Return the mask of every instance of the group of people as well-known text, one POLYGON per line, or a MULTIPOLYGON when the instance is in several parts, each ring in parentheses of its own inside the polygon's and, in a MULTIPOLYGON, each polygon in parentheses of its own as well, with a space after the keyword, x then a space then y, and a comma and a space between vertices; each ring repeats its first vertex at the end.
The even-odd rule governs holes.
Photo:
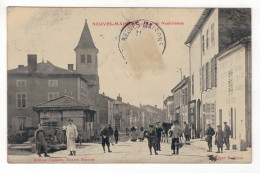
MULTIPOLYGON (((78 137, 78 132, 76 127, 73 123, 73 120, 71 119, 68 120, 69 125, 66 128, 67 149, 69 153, 69 155, 76 155, 76 140, 78 137)), ((45 157, 49 157, 49 155, 47 153, 47 147, 46 136, 45 132, 43 128, 43 124, 39 123, 41 124, 38 124, 38 128, 35 132, 35 139, 37 155, 40 157, 43 152, 45 157)))
MULTIPOLYGON (((155 155, 158 155, 158 151, 161 151, 162 134, 167 130, 167 138, 168 136, 172 139, 171 144, 171 150, 173 150, 173 154, 179 154, 180 143, 183 133, 185 137, 185 141, 190 141, 190 131, 189 127, 185 121, 183 130, 180 126, 178 120, 172 122, 172 127, 168 130, 163 129, 160 125, 160 122, 156 122, 155 125, 149 125, 149 129, 145 130, 142 126, 139 131, 138 137, 141 142, 146 137, 148 141, 148 146, 151 156, 152 154, 152 147, 155 155)), ((223 144, 226 144, 226 150, 230 150, 230 146, 229 139, 231 132, 230 128, 227 124, 227 122, 224 122, 224 131, 222 130, 220 125, 216 127, 218 128, 216 133, 209 123, 206 132, 206 137, 205 139, 208 144, 208 152, 212 152, 212 139, 215 134, 215 145, 217 145, 218 149, 217 153, 223 153, 223 144)), ((73 123, 73 119, 68 119, 69 124, 66 128, 67 149, 69 155, 76 155, 76 139, 78 138, 78 134, 77 127, 73 123)), ((105 146, 107 146, 108 152, 112 152, 110 148, 110 142, 113 136, 117 145, 119 137, 119 133, 117 128, 113 129, 110 124, 107 125, 103 125, 101 130, 100 135, 102 139, 102 145, 104 153, 106 152, 105 146)), ((47 144, 45 140, 45 132, 42 125, 43 124, 39 124, 37 129, 35 133, 35 138, 37 154, 38 154, 40 158, 43 151, 45 157, 50 157, 47 153, 47 144)), ((133 131, 133 128, 130 130, 133 131)))
POLYGON ((227 122, 224 122, 224 132, 221 128, 221 125, 218 125, 217 128, 217 132, 215 132, 213 128, 212 129, 211 124, 208 124, 208 126, 206 130, 206 135, 207 135, 205 139, 208 144, 208 148, 209 148, 208 152, 212 152, 212 139, 215 134, 215 146, 216 144, 218 149, 217 153, 223 153, 223 144, 227 145, 226 146, 226 150, 230 150, 230 144, 229 139, 231 135, 231 131, 229 125, 228 127, 227 122))

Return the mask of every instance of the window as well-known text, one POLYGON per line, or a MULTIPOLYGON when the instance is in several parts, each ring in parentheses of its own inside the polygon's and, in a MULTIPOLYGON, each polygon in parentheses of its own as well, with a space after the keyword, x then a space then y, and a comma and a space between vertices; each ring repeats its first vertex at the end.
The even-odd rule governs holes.
POLYGON ((202 52, 204 55, 205 50, 204 52, 204 34, 202 37, 202 52))
POLYGON ((229 70, 228 75, 228 93, 231 95, 233 92, 233 70, 231 70, 233 69, 229 70))
POLYGON ((92 59, 91 55, 87 55, 87 63, 92 63, 92 59))
POLYGON ((192 74, 192 95, 194 95, 194 74, 192 74))
POLYGON ((19 129, 20 131, 25 129, 26 117, 18 117, 19 129))
POLYGON ((48 86, 51 87, 58 87, 58 80, 49 80, 48 82, 48 86))
POLYGON ((211 82, 212 78, 211 80, 212 75, 211 66, 211 61, 209 61, 208 64, 208 87, 211 88, 212 88, 211 82))
POLYGON ((81 63, 85 63, 85 55, 81 55, 81 63))
POLYGON ((209 65, 207 61, 206 66, 206 91, 209 87, 209 65))
POLYGON ((211 61, 211 85, 212 87, 216 87, 216 74, 217 76, 216 71, 216 58, 212 58, 211 61))
POLYGON ((16 93, 16 107, 19 108, 26 108, 27 106, 27 93, 23 92, 19 93, 16 93))
POLYGON ((59 97, 59 93, 57 92, 48 92, 48 101, 55 99, 59 97))
POLYGON ((16 80, 16 86, 19 87, 26 87, 27 85, 27 81, 25 80, 16 80))
POLYGON ((214 23, 212 23, 211 28, 211 44, 214 45, 215 41, 214 28, 214 23))
POLYGON ((208 29, 206 32, 206 49, 208 49, 208 39, 209 41, 208 36, 208 29))

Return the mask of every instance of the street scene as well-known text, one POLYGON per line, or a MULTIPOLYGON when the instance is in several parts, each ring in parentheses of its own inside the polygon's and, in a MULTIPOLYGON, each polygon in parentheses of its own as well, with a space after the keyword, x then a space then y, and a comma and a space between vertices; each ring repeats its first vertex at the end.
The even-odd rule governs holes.
POLYGON ((7 117, 8 163, 82 163, 86 164, 97 163, 252 163, 251 68, 251 8, 200 8, 194 9, 152 8, 46 8, 8 7, 8 51, 7 94, 8 112, 7 117))

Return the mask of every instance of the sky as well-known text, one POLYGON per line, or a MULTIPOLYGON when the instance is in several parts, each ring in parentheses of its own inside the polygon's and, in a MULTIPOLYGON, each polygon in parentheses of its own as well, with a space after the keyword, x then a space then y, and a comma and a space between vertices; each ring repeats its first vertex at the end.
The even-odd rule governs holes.
MULTIPOLYGON (((119 93, 124 101, 137 106, 141 104, 157 105, 161 109, 163 106, 163 101, 167 96, 171 95, 171 90, 182 78, 177 68, 182 68, 183 75, 189 76, 189 49, 184 44, 193 27, 202 13, 203 9, 197 8, 184 9, 180 8, 39 8, 17 7, 8 7, 7 36, 8 69, 13 69, 20 65, 27 65, 27 54, 37 54, 38 57, 37 62, 48 61, 59 67, 67 69, 67 64, 74 64, 75 69, 76 58, 74 50, 78 43, 86 19, 95 45, 99 51, 98 56, 98 69, 100 84, 100 92, 112 98, 116 98, 119 93), (133 44, 138 53, 134 54, 135 63, 129 59, 124 59, 118 47, 120 32, 123 27, 122 25, 114 26, 95 26, 94 23, 110 22, 115 23, 136 21, 142 19, 158 23, 165 36, 165 49, 163 54, 158 57, 154 52, 151 41, 145 37, 137 44, 133 44), (151 59, 143 59, 137 55, 150 54, 152 57, 156 55, 157 60, 151 59), (184 23, 181 25, 166 25, 161 23, 175 22, 184 23), (137 74, 136 67, 144 69, 141 74, 137 74)), ((141 36, 135 39, 141 39, 141 36)))

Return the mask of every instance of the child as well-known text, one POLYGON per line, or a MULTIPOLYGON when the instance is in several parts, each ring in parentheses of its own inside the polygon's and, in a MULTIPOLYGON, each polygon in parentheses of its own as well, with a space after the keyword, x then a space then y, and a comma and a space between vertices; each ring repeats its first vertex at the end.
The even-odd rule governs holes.
POLYGON ((220 125, 219 125, 217 126, 218 130, 216 133, 215 138, 215 144, 216 144, 218 148, 218 152, 215 153, 220 153, 220 149, 222 154, 223 153, 223 149, 224 137, 224 132, 222 130, 220 125))

